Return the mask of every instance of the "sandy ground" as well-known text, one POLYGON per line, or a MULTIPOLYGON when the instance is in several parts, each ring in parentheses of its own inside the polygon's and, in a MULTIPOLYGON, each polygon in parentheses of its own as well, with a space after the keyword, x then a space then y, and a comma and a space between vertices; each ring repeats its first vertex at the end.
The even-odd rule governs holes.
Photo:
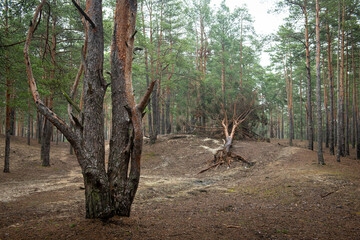
MULTIPOLYGON (((200 174, 196 173, 207 167, 215 149, 221 147, 221 141, 207 138, 192 136, 172 139, 163 135, 155 145, 145 144, 142 161, 142 174, 139 189, 129 218, 116 217, 105 223, 99 220, 85 219, 84 194, 81 172, 75 157, 69 154, 69 146, 65 143, 53 144, 51 154, 51 167, 47 168, 41 167, 40 154, 40 146, 34 141, 30 146, 26 146, 26 140, 21 138, 12 138, 10 174, 0 173, 0 240, 7 239, 360 239, 360 161, 354 160, 354 151, 349 158, 343 158, 341 163, 337 163, 334 157, 325 153, 325 166, 318 166, 316 152, 305 149, 306 142, 295 141, 295 147, 288 147, 286 140, 274 140, 270 143, 247 141, 235 142, 233 151, 256 164, 249 168, 241 163, 234 162, 229 169, 224 166, 200 174)), ((0 155, 3 160, 4 137, 0 136, 0 155)))

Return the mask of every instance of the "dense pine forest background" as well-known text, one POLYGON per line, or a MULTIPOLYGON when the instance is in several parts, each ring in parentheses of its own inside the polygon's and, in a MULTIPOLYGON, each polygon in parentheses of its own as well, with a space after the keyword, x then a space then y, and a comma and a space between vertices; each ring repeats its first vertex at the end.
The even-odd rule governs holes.
MULTIPOLYGON (((253 111, 237 132, 240 138, 255 136, 267 138, 287 138, 292 145, 292 138, 309 141, 308 149, 314 149, 313 143, 321 135, 325 150, 340 157, 349 154, 349 148, 357 148, 357 158, 360 158, 359 123, 360 70, 359 1, 320 1, 319 15, 316 15, 316 2, 308 0, 285 1, 274 1, 273 13, 287 12, 288 16, 275 34, 264 36, 257 35, 253 27, 253 19, 245 5, 231 11, 224 0, 216 9, 209 0, 185 1, 172 0, 162 1, 145 0, 138 2, 138 8, 133 65, 133 83, 136 96, 142 96, 152 80, 157 80, 144 121, 144 133, 154 142, 159 134, 188 133, 215 135, 222 133, 221 124, 225 111, 230 117, 236 110, 239 114, 252 105, 253 111), (263 51, 271 54, 271 65, 262 67, 260 61, 263 51), (317 37, 316 24, 317 19, 319 23, 319 31, 317 37)), ((64 137, 37 112, 30 95, 23 55, 23 48, 29 23, 38 1, 21 1, 1 0, 0 51, 0 112, 0 133, 39 139, 46 146, 45 138, 54 141, 65 141, 64 137)), ((85 34, 81 18, 71 1, 52 0, 43 8, 30 50, 31 59, 35 77, 38 81, 39 90, 44 102, 64 119, 68 119, 67 112, 68 97, 75 79, 79 78, 85 34)), ((105 80, 110 83, 110 46, 112 39, 113 11, 114 1, 104 1, 105 60, 104 65, 105 80)), ((105 138, 110 140, 111 126, 110 85, 104 101, 105 138)), ((81 81, 73 103, 81 110, 82 104, 81 81)), ((85 1, 79 1, 81 7, 85 10, 85 1)))

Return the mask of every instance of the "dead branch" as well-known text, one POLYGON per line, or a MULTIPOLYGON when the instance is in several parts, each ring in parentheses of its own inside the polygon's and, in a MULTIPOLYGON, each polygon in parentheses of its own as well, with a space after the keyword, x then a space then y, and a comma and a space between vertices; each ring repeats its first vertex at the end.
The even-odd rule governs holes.
POLYGON ((75 1, 76 0, 72 0, 72 2, 77 9, 84 17, 91 25, 94 30, 96 27, 95 23, 91 20, 91 19, 84 11, 75 1))
POLYGON ((152 92, 156 82, 156 80, 155 80, 151 82, 147 90, 147 91, 140 102, 137 106, 138 109, 142 112, 144 111, 149 101, 150 96, 152 92))

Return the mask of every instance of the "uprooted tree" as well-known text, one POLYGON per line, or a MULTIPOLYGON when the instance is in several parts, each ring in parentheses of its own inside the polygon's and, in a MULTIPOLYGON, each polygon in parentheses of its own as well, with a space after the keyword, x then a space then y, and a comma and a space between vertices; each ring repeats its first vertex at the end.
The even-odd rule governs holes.
POLYGON ((84 22, 86 37, 82 65, 84 73, 83 82, 83 108, 77 117, 70 111, 70 117, 73 128, 67 124, 42 102, 33 74, 29 56, 29 49, 32 37, 36 29, 39 15, 47 0, 42 0, 40 4, 36 9, 28 31, 24 49, 24 53, 30 89, 38 110, 54 125, 61 131, 71 144, 81 167, 84 180, 87 218, 109 218, 115 215, 124 216, 129 216, 132 203, 138 186, 140 175, 140 162, 143 142, 142 123, 143 114, 154 85, 153 81, 139 104, 136 104, 132 85, 132 66, 137 8, 137 0, 117 0, 114 21, 114 29, 111 50, 111 83, 107 84, 103 75, 104 49, 104 39, 102 13, 102 0, 87 0, 85 12, 74 0, 73 2, 85 20, 84 22), (103 103, 106 89, 111 84, 112 107, 112 135, 110 141, 110 152, 107 172, 105 168, 105 149, 103 103))
MULTIPOLYGON (((237 103, 238 99, 233 103, 232 113, 232 117, 229 121, 227 112, 225 106, 221 103, 221 109, 223 113, 223 118, 221 122, 222 129, 225 139, 223 148, 217 151, 214 155, 214 157, 211 165, 198 173, 202 173, 210 169, 215 168, 221 165, 226 164, 229 168, 232 161, 240 161, 250 166, 254 164, 248 161, 243 157, 231 151, 231 149, 236 132, 240 124, 244 122, 250 115, 254 109, 253 105, 254 103, 254 99, 250 104, 245 110, 241 110, 241 114, 237 114, 238 109, 237 108, 237 103)), ((239 109, 244 109, 243 107, 239 109)))

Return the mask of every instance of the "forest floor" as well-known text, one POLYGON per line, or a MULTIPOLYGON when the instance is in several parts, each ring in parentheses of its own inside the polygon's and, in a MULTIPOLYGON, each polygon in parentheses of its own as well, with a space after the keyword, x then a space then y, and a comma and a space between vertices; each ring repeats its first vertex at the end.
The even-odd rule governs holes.
MULTIPOLYGON (((316 152, 305 149, 306 142, 295 141, 295 146, 290 148, 285 140, 274 140, 270 143, 247 141, 235 141, 233 151, 256 164, 249 168, 237 162, 232 164, 230 168, 223 166, 200 174, 196 174, 208 166, 213 156, 212 151, 222 145, 220 141, 202 137, 188 136, 172 139, 168 136, 163 136, 153 145, 145 144, 142 161, 142 174, 138 191, 133 205, 131 217, 127 218, 114 217, 107 222, 85 219, 84 193, 81 172, 75 157, 69 154, 69 147, 67 143, 53 144, 51 151, 51 167, 41 167, 40 154, 40 145, 33 141, 30 146, 26 146, 26 139, 12 137, 10 174, 0 173, 0 239, 191 239, 360 239, 360 162, 354 159, 354 152, 339 163, 325 150, 325 166, 318 166, 316 152)), ((4 136, 0 135, 0 156, 3 162, 4 136)))

